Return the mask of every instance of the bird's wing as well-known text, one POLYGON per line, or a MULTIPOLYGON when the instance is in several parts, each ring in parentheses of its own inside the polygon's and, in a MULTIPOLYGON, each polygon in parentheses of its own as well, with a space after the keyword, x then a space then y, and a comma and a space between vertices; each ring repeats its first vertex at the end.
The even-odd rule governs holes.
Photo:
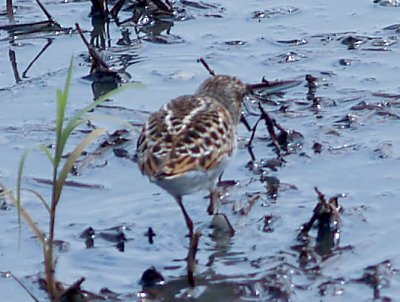
POLYGON ((207 170, 216 167, 225 156, 230 157, 236 146, 236 131, 228 111, 217 101, 207 96, 200 96, 189 95, 176 98, 151 115, 144 125, 137 146, 138 162, 141 172, 153 178, 160 178, 173 177, 194 170, 207 170))

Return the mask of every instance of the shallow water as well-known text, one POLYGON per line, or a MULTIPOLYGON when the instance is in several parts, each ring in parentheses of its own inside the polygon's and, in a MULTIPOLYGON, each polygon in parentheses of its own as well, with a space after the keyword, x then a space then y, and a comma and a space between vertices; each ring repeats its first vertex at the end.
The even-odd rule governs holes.
MULTIPOLYGON (((275 171, 265 169, 267 175, 279 178, 280 188, 276 200, 268 196, 265 182, 245 166, 251 159, 244 142, 251 136, 243 126, 238 127, 242 146, 223 177, 238 182, 225 196, 222 211, 227 214, 237 234, 231 239, 212 239, 205 192, 185 197, 186 208, 202 232, 197 259, 196 279, 199 286, 191 293, 185 279, 188 241, 184 221, 174 199, 141 176, 134 161, 116 157, 110 152, 99 158, 71 180, 97 186, 91 189, 66 187, 57 217, 57 238, 65 242, 65 249, 58 255, 57 278, 68 285, 85 276, 84 288, 95 293, 105 287, 119 294, 123 301, 143 301, 137 294, 142 288, 138 281, 145 270, 153 265, 164 277, 167 283, 159 289, 158 300, 170 301, 329 301, 335 297, 341 301, 368 301, 374 298, 373 288, 360 280, 369 266, 389 261, 391 265, 381 265, 374 271, 383 284, 375 298, 380 301, 398 301, 400 287, 397 269, 400 265, 400 246, 397 233, 399 221, 399 151, 400 139, 397 133, 400 115, 398 75, 400 67, 398 40, 399 34, 393 29, 383 29, 398 22, 399 8, 375 4, 370 1, 306 1, 253 1, 205 2, 211 5, 201 10, 178 1, 176 7, 186 9, 185 21, 175 20, 169 34, 162 32, 162 38, 171 43, 165 44, 146 41, 149 36, 141 32, 142 42, 135 41, 134 27, 128 27, 133 42, 131 46, 115 45, 121 34, 114 22, 110 24, 111 47, 105 53, 105 58, 116 69, 125 66, 131 82, 142 82, 141 86, 124 91, 114 96, 108 108, 96 109, 96 114, 109 115, 140 124, 147 115, 175 96, 193 92, 209 74, 195 59, 202 55, 216 72, 237 76, 248 83, 257 83, 264 76, 268 79, 303 79, 307 73, 319 78, 315 94, 320 100, 321 110, 315 112, 307 95, 306 82, 290 89, 281 97, 271 96, 278 106, 265 104, 264 108, 285 128, 298 131, 304 136, 302 149, 284 157, 286 163, 275 171), (340 242, 331 255, 302 267, 295 246, 299 244, 296 237, 302 224, 308 221, 317 202, 315 186, 328 197, 343 193, 339 201, 342 206, 340 242), (90 226, 98 233, 113 233, 113 227, 123 227, 126 239, 124 252, 120 252, 112 241, 96 236, 92 249, 87 249, 80 234, 90 226), (247 215, 241 215, 232 209, 246 208, 249 198, 260 195, 247 215), (360 46, 350 50, 344 42, 350 36, 360 39, 360 46), (273 217, 270 230, 263 232, 263 218, 269 215, 273 217), (150 226, 156 234, 152 245, 144 234, 150 226), (374 105, 360 110, 354 107, 362 101, 374 105), (314 153, 312 147, 317 141, 323 148, 320 154, 314 153), (353 122, 339 121, 351 113, 353 122), (283 103, 289 106, 285 113, 278 110, 283 103)), ((74 68, 69 108, 71 114, 93 101, 91 82, 82 78, 89 73, 90 65, 85 47, 77 34, 43 34, 17 39, 12 43, 6 31, 0 31, 0 100, 0 182, 14 188, 19 158, 25 149, 40 144, 52 144, 54 136, 55 90, 63 86, 71 56, 74 68), (20 76, 46 43, 51 43, 21 81, 16 84, 9 54, 14 50, 20 76)), ((16 209, 11 205, 1 211, 0 272, 11 271, 41 300, 46 300, 44 293, 38 289, 37 276, 43 271, 40 245, 25 224, 18 245, 18 225, 16 209)), ((73 27, 76 21, 85 29, 91 29, 90 2, 45 1, 45 5, 55 19, 65 27, 73 27)), ((25 186, 50 196, 50 187, 37 182, 33 178, 50 179, 50 167, 45 156, 34 150, 27 160, 25 186)), ((256 133, 253 151, 257 161, 276 157, 262 121, 256 133)), ((29 301, 29 295, 11 278, 0 278, 1 301, 29 301)), ((45 20, 34 1, 17 1, 16 19, 18 23, 45 20)), ((45 232, 47 217, 43 207, 30 194, 24 193, 24 205, 45 232)), ((92 122, 98 126, 106 126, 110 133, 122 126, 115 121, 96 119, 92 122)), ((137 133, 133 132, 128 151, 133 152, 137 133)), ((71 148, 83 135, 77 132, 71 139, 71 148)), ((9 24, 6 16, 0 13, 0 24, 9 24)), ((313 228, 310 232, 314 239, 318 232, 313 228)), ((252 126, 258 118, 249 116, 252 126)), ((121 12, 127 18, 130 12, 121 12)))

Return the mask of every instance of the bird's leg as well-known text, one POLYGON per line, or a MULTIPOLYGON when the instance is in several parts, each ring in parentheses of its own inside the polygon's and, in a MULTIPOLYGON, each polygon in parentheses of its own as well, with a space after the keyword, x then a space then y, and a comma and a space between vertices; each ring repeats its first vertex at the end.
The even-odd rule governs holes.
POLYGON ((210 215, 214 215, 218 213, 218 211, 220 204, 220 197, 216 189, 221 180, 223 173, 221 173, 218 178, 218 180, 216 180, 213 187, 209 188, 210 198, 210 203, 207 209, 208 214, 210 215))
POLYGON ((195 285, 194 273, 196 265, 196 255, 198 248, 199 239, 201 235, 201 233, 198 229, 191 238, 187 257, 187 276, 189 284, 190 284, 194 289, 195 285))
POLYGON ((220 205, 219 194, 214 190, 210 190, 210 203, 207 210, 209 215, 213 215, 217 213, 218 213, 219 205, 220 205))
POLYGON ((189 238, 192 238, 193 234, 193 223, 191 219, 186 211, 182 202, 182 197, 176 197, 176 200, 181 209, 182 212, 184 216, 187 227, 189 231, 189 238))

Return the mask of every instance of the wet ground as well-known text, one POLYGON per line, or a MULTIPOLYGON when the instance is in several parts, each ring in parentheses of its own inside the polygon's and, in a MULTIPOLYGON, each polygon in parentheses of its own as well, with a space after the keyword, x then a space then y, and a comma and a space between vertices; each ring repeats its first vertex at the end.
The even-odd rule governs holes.
MULTIPOLYGON (((116 156, 125 150, 132 155, 138 134, 135 130, 127 143, 98 156, 69 180, 76 181, 66 188, 58 211, 56 236, 59 241, 56 277, 67 285, 84 276, 83 288, 94 293, 113 291, 108 295, 126 301, 206 301, 398 301, 400 296, 400 246, 397 234, 400 222, 399 123, 400 115, 398 19, 399 11, 396 1, 301 1, 254 1, 175 1, 176 16, 155 24, 142 20, 137 35, 131 21, 118 26, 114 20, 109 25, 110 45, 103 53, 104 60, 115 70, 123 69, 126 82, 141 83, 116 95, 91 115, 91 125, 106 127, 110 133, 123 127, 121 119, 131 122, 136 130, 148 115, 174 96, 193 92, 209 74, 196 60, 201 55, 216 72, 239 76, 244 82, 257 83, 264 77, 268 80, 302 80, 301 84, 279 93, 261 97, 264 110, 283 128, 300 133, 289 146, 282 147, 281 163, 270 163, 278 157, 263 120, 258 124, 250 153, 246 145, 252 134, 243 126, 239 127, 240 140, 238 153, 222 178, 237 184, 220 188, 224 194, 222 210, 228 217, 236 231, 233 238, 216 234, 209 227, 211 219, 206 212, 207 203, 206 192, 185 197, 186 208, 202 233, 197 254, 196 288, 192 291, 186 281, 186 257, 188 245, 184 221, 173 198, 141 176, 135 163, 129 158, 116 156), (301 226, 310 219, 319 198, 314 186, 328 199, 336 196, 340 206, 340 228, 335 226, 323 239, 316 228, 310 228, 308 238, 298 237, 301 226), (153 266, 164 276, 165 283, 144 293, 139 281, 144 271, 153 266), (155 234, 152 244, 146 234, 150 226, 155 234), (117 43, 127 30, 131 39, 117 43), (96 233, 93 242, 81 234, 96 233), (308 83, 304 80, 307 73, 317 79, 308 83)), ((39 144, 51 145, 54 141, 56 89, 63 87, 71 57, 74 67, 69 107, 70 115, 93 101, 93 79, 87 79, 90 69, 89 53, 76 31, 35 33, 14 38, 5 30, 0 30, 0 182, 11 188, 15 188, 18 162, 24 150, 39 144)), ((46 301, 46 294, 39 289, 38 278, 43 271, 41 246, 27 226, 23 226, 19 243, 17 210, 5 200, 0 213, 0 272, 11 272, 41 301, 46 301)), ((92 30, 89 1, 49 1, 42 2, 56 21, 66 28, 78 23, 85 30, 92 30)), ((23 185, 49 196, 51 171, 46 156, 35 149, 28 158, 23 185)), ((15 22, 23 24, 47 19, 34 1, 16 1, 15 22)), ((4 273, 0 283, 1 300, 17 302, 31 299, 17 282, 4 273)), ((24 195, 24 206, 43 230, 47 230, 47 213, 41 204, 27 191, 24 195)), ((251 127, 258 121, 259 111, 254 99, 248 99, 246 115, 251 127)), ((70 149, 80 140, 89 126, 83 126, 71 138, 70 149)), ((0 9, 0 25, 9 24, 3 5, 0 9)), ((119 13, 120 21, 132 18, 132 11, 124 10, 119 13)))

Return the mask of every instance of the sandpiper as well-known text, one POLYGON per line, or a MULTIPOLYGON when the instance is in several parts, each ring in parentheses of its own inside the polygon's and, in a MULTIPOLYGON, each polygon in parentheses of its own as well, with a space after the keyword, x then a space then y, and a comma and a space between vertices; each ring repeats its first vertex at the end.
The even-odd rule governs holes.
POLYGON ((237 125, 240 119, 243 97, 247 90, 247 85, 243 83, 237 78, 225 75, 217 75, 204 81, 194 95, 186 95, 175 98, 150 115, 143 127, 137 143, 137 158, 140 171, 149 177, 150 181, 158 185, 172 195, 176 200, 184 216, 191 238, 193 234, 193 223, 182 202, 182 196, 207 189, 210 193, 210 204, 207 211, 211 215, 216 213, 218 206, 218 199, 215 193, 216 185, 219 177, 223 172, 228 162, 234 155, 237 145, 237 125))

